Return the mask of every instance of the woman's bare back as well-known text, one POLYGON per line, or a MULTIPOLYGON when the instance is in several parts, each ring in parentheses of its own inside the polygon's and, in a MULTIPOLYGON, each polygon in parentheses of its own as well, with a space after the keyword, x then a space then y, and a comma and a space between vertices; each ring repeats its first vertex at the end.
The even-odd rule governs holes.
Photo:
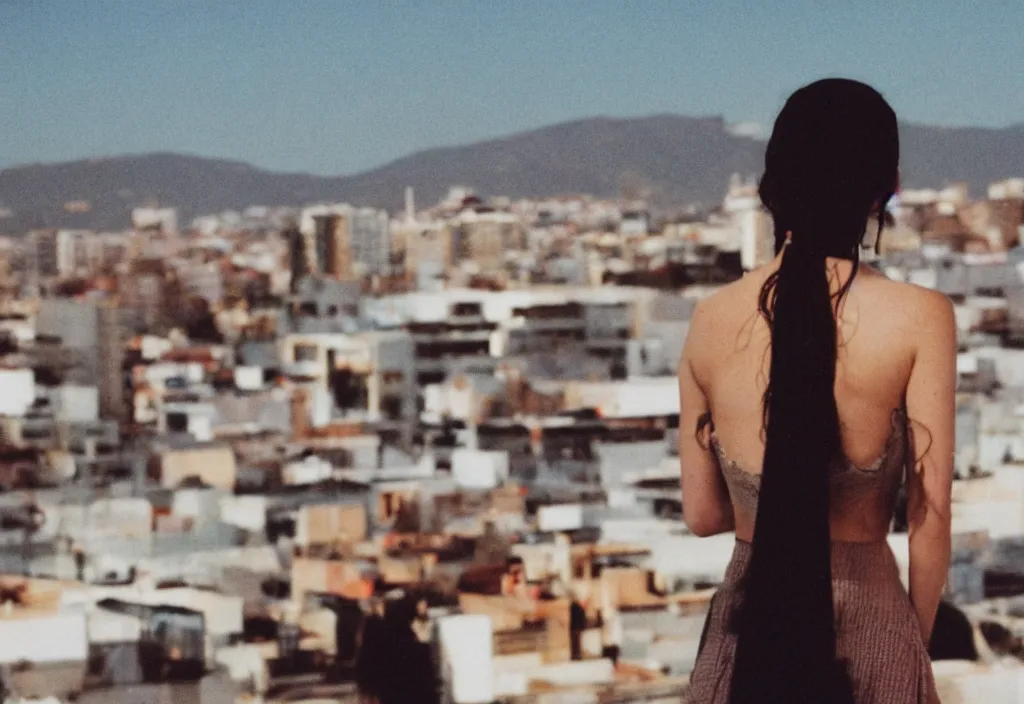
MULTIPOLYGON (((891 281, 869 267, 862 265, 840 308, 837 329, 836 396, 844 454, 852 467, 875 466, 890 448, 894 433, 893 411, 902 407, 920 339, 918 322, 936 294, 915 286, 891 281)), ((763 459, 762 402, 771 359, 769 327, 756 308, 762 284, 778 265, 778 259, 715 293, 701 304, 705 328, 690 348, 691 371, 705 395, 714 424, 716 447, 737 467, 752 474, 760 474, 763 459)), ((878 540, 879 520, 854 515, 848 518, 833 519, 833 538, 849 540, 878 540)), ((850 277, 852 265, 844 260, 827 261, 833 293, 850 277)), ((751 538, 754 525, 737 511, 735 528, 739 537, 751 538)))

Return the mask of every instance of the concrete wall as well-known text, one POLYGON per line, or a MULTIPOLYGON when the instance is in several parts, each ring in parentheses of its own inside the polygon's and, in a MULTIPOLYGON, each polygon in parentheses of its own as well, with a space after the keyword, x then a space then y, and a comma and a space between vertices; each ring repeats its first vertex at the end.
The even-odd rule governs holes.
POLYGON ((343 504, 330 504, 308 505, 301 507, 296 522, 296 532, 295 541, 297 545, 305 546, 318 545, 330 545, 339 541, 350 542, 358 542, 365 539, 367 531, 367 517, 365 507, 361 504, 345 503, 343 504))
POLYGON ((235 456, 230 447, 217 445, 165 451, 161 457, 161 485, 167 488, 177 488, 182 480, 191 476, 198 476, 205 484, 230 491, 234 489, 236 470, 235 456))

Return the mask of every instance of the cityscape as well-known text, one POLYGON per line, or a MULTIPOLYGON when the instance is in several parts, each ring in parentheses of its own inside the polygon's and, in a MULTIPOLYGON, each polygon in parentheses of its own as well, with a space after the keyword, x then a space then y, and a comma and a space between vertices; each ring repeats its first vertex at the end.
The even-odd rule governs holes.
MULTIPOLYGON (((757 193, 772 116, 789 90, 826 75, 850 75, 877 85, 900 116, 900 188, 885 209, 881 240, 868 236, 859 260, 891 279, 939 291, 954 301, 959 340, 951 563, 928 654, 943 704, 1024 702, 1024 130, 1018 20, 990 6, 832 10, 667 3, 409 3, 139 3, 131 9, 84 2, 0 3, 0 56, 11 68, 0 80, 0 642, 0 704, 665 704, 685 701, 710 606, 733 554, 735 535, 695 536, 683 516, 679 439, 679 363, 697 302, 775 258, 773 224, 757 193)), ((905 490, 887 539, 906 587, 910 569, 905 490)))
MULTIPOLYGON (((731 555, 731 537, 696 538, 681 519, 676 366, 695 301, 773 257, 772 230, 751 177, 737 174, 724 186, 723 203, 703 213, 659 215, 643 201, 566 195, 538 200, 476 195, 471 187, 453 186, 443 200, 420 207, 411 188, 396 213, 338 202, 294 208, 257 206, 179 221, 174 208, 136 207, 124 232, 38 228, 3 240, 2 368, 3 594, 0 662, 8 698, 149 701, 348 701, 398 679, 434 689, 452 702, 675 701, 684 693, 710 599, 731 555)), ((1024 432, 1019 409, 1024 388, 1024 177, 992 183, 983 198, 970 199, 965 186, 903 190, 890 208, 879 254, 865 249, 864 260, 890 277, 943 291, 955 300, 961 338, 953 556, 945 603, 976 635, 950 660, 935 659, 936 677, 947 692, 1017 691, 1024 592, 1024 432)), ((908 543, 897 525, 889 543, 906 572, 908 543)))

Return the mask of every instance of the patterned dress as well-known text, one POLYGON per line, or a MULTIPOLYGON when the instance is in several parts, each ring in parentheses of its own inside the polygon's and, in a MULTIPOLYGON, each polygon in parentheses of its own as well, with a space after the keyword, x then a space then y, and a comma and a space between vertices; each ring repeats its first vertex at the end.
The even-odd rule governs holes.
MULTIPOLYGON (((854 700, 859 704, 930 704, 938 701, 930 662, 910 599, 900 580, 898 567, 887 542, 832 542, 833 593, 838 657, 844 659, 853 684, 854 700)), ((687 697, 694 704, 727 703, 737 640, 730 628, 731 616, 742 598, 739 587, 751 554, 751 544, 738 539, 723 583, 713 597, 687 697)), ((891 521, 898 493, 907 464, 908 447, 907 418, 902 408, 892 413, 892 432, 883 455, 870 466, 857 466, 844 458, 831 467, 831 508, 833 515, 851 515, 868 510, 886 522, 891 521)), ((711 440, 737 512, 755 517, 761 476, 743 469, 727 457, 712 428, 711 440)))

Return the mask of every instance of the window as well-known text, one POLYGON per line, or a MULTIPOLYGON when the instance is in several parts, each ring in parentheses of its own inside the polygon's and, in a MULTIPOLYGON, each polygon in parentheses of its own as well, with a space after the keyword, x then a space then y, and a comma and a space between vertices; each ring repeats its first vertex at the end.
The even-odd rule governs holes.
POLYGON ((391 396, 386 396, 380 400, 381 411, 386 418, 390 420, 398 420, 402 418, 403 402, 402 398, 391 396))
POLYGON ((188 383, 184 376, 174 376, 172 377, 168 377, 165 381, 165 387, 169 390, 180 390, 188 388, 188 383))
POLYGON ((169 432, 188 432, 188 414, 181 412, 169 412, 167 415, 167 428, 169 432))
POLYGON ((454 316, 477 316, 482 315, 482 308, 481 304, 473 302, 465 302, 461 303, 455 303, 451 309, 451 314, 454 316))
POLYGON ((293 351, 293 355, 295 362, 316 362, 318 354, 317 356, 318 349, 316 345, 305 343, 299 343, 294 345, 293 351))

